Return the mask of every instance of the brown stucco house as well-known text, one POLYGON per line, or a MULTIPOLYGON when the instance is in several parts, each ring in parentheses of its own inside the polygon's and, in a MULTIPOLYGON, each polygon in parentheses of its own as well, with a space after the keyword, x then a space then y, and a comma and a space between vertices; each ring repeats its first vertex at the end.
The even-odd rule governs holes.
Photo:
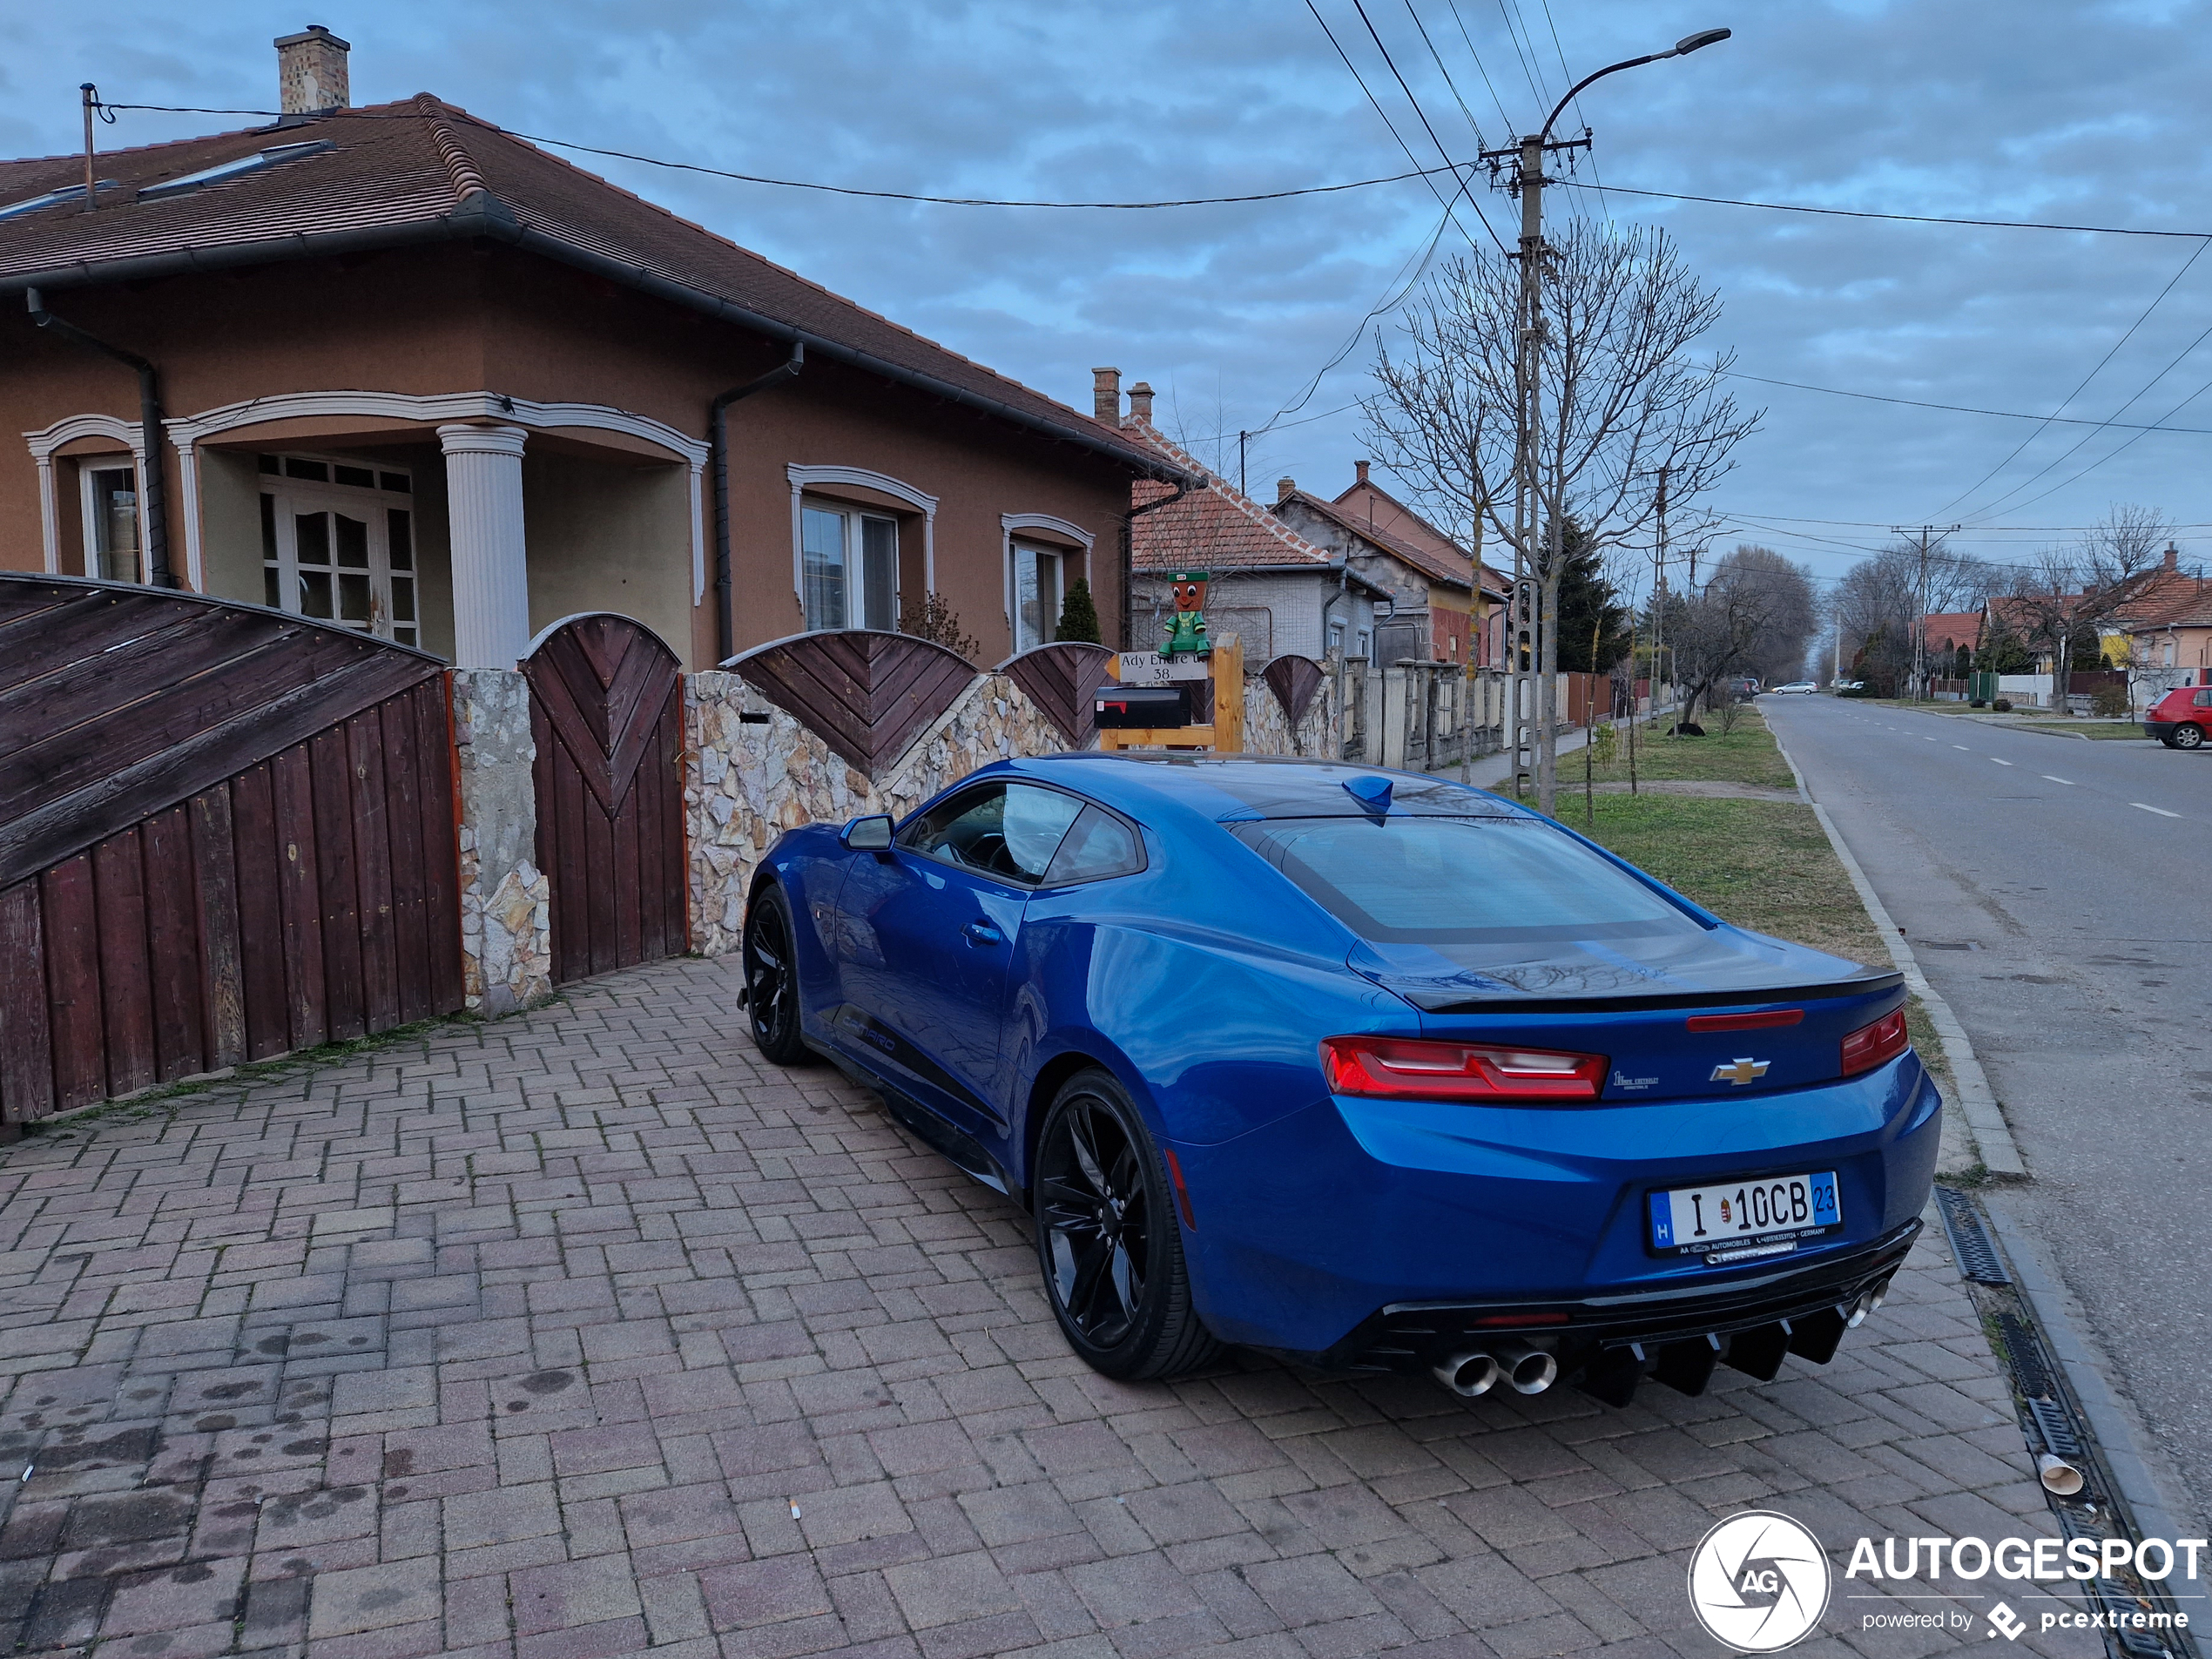
POLYGON ((1181 476, 1156 450, 427 95, 373 108, 346 107, 346 44, 317 27, 277 43, 286 115, 271 125, 97 156, 89 208, 83 156, 0 162, 0 567, 174 583, 340 621, 476 666, 511 667, 543 628, 577 611, 615 610, 647 623, 694 669, 808 627, 898 628, 936 593, 991 661, 1051 637, 1067 585, 1088 577, 1109 644, 1121 637, 1132 482, 1181 476))

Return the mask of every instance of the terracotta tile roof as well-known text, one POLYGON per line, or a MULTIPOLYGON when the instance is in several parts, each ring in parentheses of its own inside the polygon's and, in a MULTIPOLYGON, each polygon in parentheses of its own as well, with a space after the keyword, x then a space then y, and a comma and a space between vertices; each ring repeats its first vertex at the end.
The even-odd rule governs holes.
MULTIPOLYGON (((1330 553, 1305 539, 1264 507, 1211 475, 1205 487, 1132 519, 1132 570, 1143 572, 1192 568, 1216 570, 1311 569, 1318 572, 1334 571, 1339 564, 1330 553)), ((1123 428, 1125 434, 1142 441, 1174 465, 1194 474, 1204 471, 1199 463, 1148 423, 1133 420, 1123 428)), ((1132 504, 1140 508, 1170 495, 1170 485, 1142 479, 1132 487, 1132 504)))
POLYGON ((2161 627, 2177 623, 2182 615, 2196 610, 2206 603, 2209 590, 2205 582, 2191 573, 2161 570, 2153 573, 2128 603, 2118 619, 2121 626, 2129 629, 2161 627))
POLYGON ((1979 611, 1963 613, 1932 613, 1923 617, 1924 639, 1929 647, 1963 643, 1972 644, 1978 642, 1982 617, 1979 611))
POLYGON ((1404 535, 1384 529, 1345 511, 1339 506, 1295 489, 1284 501, 1293 501, 1397 558, 1432 581, 1470 590, 1474 587, 1473 561, 1465 554, 1455 550, 1448 556, 1420 544, 1404 535))
MULTIPOLYGON (((1132 465, 1157 467, 1155 454, 1112 427, 1035 391, 426 93, 395 104, 341 111, 276 125, 110 152, 98 158, 98 212, 83 212, 81 197, 0 220, 0 293, 144 275, 150 262, 215 266, 444 237, 490 237, 549 252, 574 250, 610 277, 678 286, 742 324, 753 318, 811 336, 863 360, 1002 407, 1022 420, 1132 465), (143 196, 144 189, 283 145, 326 146, 171 195, 143 196)), ((0 161, 0 210, 83 181, 81 156, 0 161)))
MULTIPOLYGON (((1440 570, 1453 573, 1444 579, 1459 582, 1474 561, 1470 552, 1406 503, 1396 498, 1365 475, 1331 503, 1345 520, 1359 527, 1362 535, 1379 529, 1399 544, 1426 553, 1440 570)), ((1502 599, 1509 595, 1510 578, 1486 565, 1481 569, 1485 589, 1502 599)))

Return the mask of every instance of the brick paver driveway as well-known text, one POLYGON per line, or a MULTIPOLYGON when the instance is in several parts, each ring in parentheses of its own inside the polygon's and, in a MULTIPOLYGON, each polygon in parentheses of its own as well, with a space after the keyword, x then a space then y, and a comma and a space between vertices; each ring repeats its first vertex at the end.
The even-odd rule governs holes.
MULTIPOLYGON (((2050 1530, 1987 1353, 1946 1256, 1925 1246, 1888 1307, 1824 1371, 1794 1361, 1771 1386, 1725 1372, 1699 1401, 1648 1386, 1632 1410, 1608 1411, 1572 1393, 1463 1403, 1420 1381, 1312 1381, 1251 1356, 1174 1386, 1109 1384, 1069 1357, 1040 1298, 1022 1217, 901 1136, 864 1094, 828 1072, 763 1069, 732 1017, 733 968, 678 961, 574 988, 563 1004, 32 1138, 0 1154, 0 1366, 12 1509, 0 1534, 0 1600, 21 1648, 136 1656, 277 1652, 333 1659, 456 1652, 548 1659, 619 1655, 1153 1655, 1233 1643, 1249 1654, 1364 1654, 1413 1644, 1503 1659, 1618 1644, 1650 1655, 1721 1651, 1692 1624, 1683 1583, 1688 1549, 1716 1517, 1750 1505, 1781 1507, 1825 1538, 2050 1530)), ((1826 1625, 1864 1652, 1912 1655, 1984 1635, 1866 1636, 1842 1585, 1826 1625)))

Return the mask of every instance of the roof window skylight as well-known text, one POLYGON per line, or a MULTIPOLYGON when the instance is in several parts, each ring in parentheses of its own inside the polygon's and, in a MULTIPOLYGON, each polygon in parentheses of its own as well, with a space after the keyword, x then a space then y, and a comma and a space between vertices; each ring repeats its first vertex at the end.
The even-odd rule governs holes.
MULTIPOLYGON (((45 207, 72 200, 82 200, 86 192, 82 183, 63 187, 37 196, 0 206, 0 221, 30 213, 45 207)), ((97 189, 104 192, 118 187, 117 180, 101 179, 97 182, 97 189)))
POLYGON ((275 146, 185 176, 141 187, 138 192, 139 200, 159 199, 256 172, 280 163, 335 147, 328 140, 314 140, 275 146))

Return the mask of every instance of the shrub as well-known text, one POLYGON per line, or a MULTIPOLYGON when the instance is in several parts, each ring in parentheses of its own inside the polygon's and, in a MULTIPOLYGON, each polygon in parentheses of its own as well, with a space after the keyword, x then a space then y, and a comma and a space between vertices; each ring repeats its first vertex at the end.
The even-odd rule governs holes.
POLYGON ((1976 698, 1969 700, 1968 707, 1979 709, 1987 706, 1986 699, 1976 698))
POLYGON ((980 640, 963 635, 958 613, 952 609, 941 594, 931 593, 919 604, 909 602, 902 610, 900 631, 941 644, 974 664, 982 659, 982 647, 980 640))
POLYGON ((2013 711, 2013 705, 2008 698, 2000 698, 1994 700, 1990 705, 1994 712, 2006 713, 2013 711))
POLYGON ((1599 723, 1592 730, 1588 739, 1592 762, 1598 765, 1609 765, 1615 760, 1619 746, 1618 732, 1611 723, 1599 723))
POLYGON ((1101 644, 1100 623, 1087 579, 1078 577, 1070 587, 1067 594, 1055 637, 1056 641, 1101 644))
POLYGON ((2109 685, 2098 689, 2091 697, 2091 711, 2096 716, 2106 718, 2123 718, 2128 714, 2130 706, 2127 687, 2109 685))

